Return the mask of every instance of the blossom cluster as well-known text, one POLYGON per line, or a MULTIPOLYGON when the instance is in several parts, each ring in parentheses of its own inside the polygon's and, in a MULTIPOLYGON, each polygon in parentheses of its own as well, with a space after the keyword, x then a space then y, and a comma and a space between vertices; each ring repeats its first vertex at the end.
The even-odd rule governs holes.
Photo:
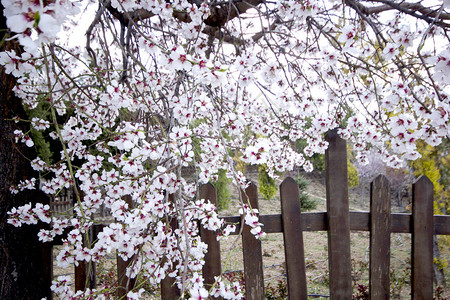
POLYGON ((262 229, 263 224, 259 222, 258 213, 258 209, 253 208, 252 210, 247 204, 244 204, 242 208, 239 211, 241 215, 244 215, 244 223, 251 227, 250 232, 258 239, 259 239, 267 235, 264 233, 262 229))
POLYGON ((2 4, 4 8, 3 12, 7 20, 7 25, 10 30, 16 34, 16 37, 27 52, 32 53, 38 48, 40 43, 44 42, 53 42, 56 38, 58 33, 61 29, 61 25, 65 22, 68 16, 77 14, 79 11, 77 3, 67 0, 39 2, 35 1, 7 0, 2 0, 2 4))

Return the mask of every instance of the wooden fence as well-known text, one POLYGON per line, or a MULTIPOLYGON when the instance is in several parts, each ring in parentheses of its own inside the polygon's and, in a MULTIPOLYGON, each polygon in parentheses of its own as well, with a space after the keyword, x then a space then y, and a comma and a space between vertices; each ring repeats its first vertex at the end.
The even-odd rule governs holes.
MULTIPOLYGON (((348 198, 346 142, 338 137, 336 131, 332 131, 326 136, 329 146, 326 155, 326 182, 327 212, 309 213, 301 213, 298 186, 292 178, 286 178, 280 186, 281 214, 261 215, 260 220, 266 233, 283 233, 289 299, 307 299, 307 284, 302 231, 328 231, 329 286, 331 299, 352 299, 351 256, 350 251, 350 231, 370 231, 369 287, 370 299, 388 299, 390 290, 390 233, 410 233, 412 237, 412 284, 411 289, 412 299, 433 299, 433 235, 450 235, 450 216, 433 215, 433 185, 427 177, 420 177, 413 185, 412 214, 391 213, 390 189, 388 180, 383 176, 377 176, 371 184, 370 199, 370 212, 350 212, 348 198)), ((245 296, 247 300, 264 299, 264 286, 261 241, 256 239, 250 232, 250 226, 243 224, 242 239, 244 266, 245 296)), ((221 274, 220 245, 213 232, 202 230, 201 237, 208 245, 209 250, 205 258, 206 262, 203 269, 205 283, 210 285, 214 283, 214 276, 221 274)), ((81 263, 75 272, 76 289, 83 289, 86 285, 95 286, 95 267, 88 273, 81 263)), ((120 288, 119 297, 124 295, 135 284, 124 276, 127 262, 118 260, 118 280, 120 288)), ((170 278, 163 281, 161 285, 162 299, 173 300, 178 298, 179 293, 170 278)), ((252 208, 258 208, 257 186, 251 183, 245 191, 241 191, 242 198, 250 204, 252 208)), ((217 193, 211 183, 201 187, 200 197, 215 202, 217 193)), ((233 234, 238 234, 242 221, 241 216, 223 217, 225 221, 238 224, 237 229, 233 234)), ((93 231, 94 236, 101 227, 95 227, 93 231)))
POLYGON ((72 194, 72 189, 62 189, 58 196, 51 198, 50 202, 51 210, 54 212, 62 212, 69 211, 72 207, 73 209, 73 204, 74 198, 72 194))

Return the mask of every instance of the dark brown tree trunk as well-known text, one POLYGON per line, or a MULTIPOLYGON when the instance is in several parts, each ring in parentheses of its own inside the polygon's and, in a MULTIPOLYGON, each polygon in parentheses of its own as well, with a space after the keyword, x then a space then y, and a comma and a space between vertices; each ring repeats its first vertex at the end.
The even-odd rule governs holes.
MULTIPOLYGON (((19 99, 15 96, 12 90, 17 81, 13 76, 5 74, 4 68, 0 66, 0 299, 33 299, 51 298, 50 288, 51 280, 51 246, 39 242, 37 237, 38 227, 26 225, 17 228, 7 223, 8 217, 7 213, 11 208, 23 205, 27 203, 48 202, 48 198, 41 192, 35 190, 12 195, 9 190, 10 186, 16 184, 20 180, 28 179, 36 175, 30 167, 29 158, 33 159, 36 155, 33 150, 20 143, 15 143, 13 132, 17 129, 27 131, 25 124, 12 122, 11 118, 17 116, 26 119, 26 114, 19 99)), ((21 49, 15 41, 6 41, 3 45, 1 51, 13 49, 19 54, 21 49)), ((6 23, 2 13, 0 17, 0 23, 2 31, 0 37, 3 38, 6 23)))

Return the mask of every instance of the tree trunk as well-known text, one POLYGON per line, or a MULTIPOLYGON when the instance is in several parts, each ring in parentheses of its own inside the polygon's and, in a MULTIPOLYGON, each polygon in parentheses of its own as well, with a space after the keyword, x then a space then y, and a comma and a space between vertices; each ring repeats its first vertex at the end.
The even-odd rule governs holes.
MULTIPOLYGON (((16 83, 15 77, 5 74, 4 68, 0 66, 0 127, 1 131, 0 138, 0 299, 33 299, 51 298, 50 286, 51 282, 51 245, 39 243, 37 235, 39 226, 31 226, 27 225, 17 228, 7 223, 8 217, 7 213, 11 208, 29 203, 48 202, 48 198, 43 193, 36 190, 23 192, 13 196, 9 190, 10 186, 17 184, 19 180, 29 179, 35 175, 27 158, 33 159, 36 155, 32 148, 25 147, 23 143, 15 143, 13 132, 17 129, 28 132, 24 123, 16 123, 9 120, 17 116, 24 119, 28 119, 19 99, 15 96, 12 89, 16 83)), ((5 41, 1 51, 13 49, 20 54, 22 50, 15 41, 5 41)), ((0 17, 0 25, 2 30, 0 38, 3 38, 6 21, 2 13, 0 17)))

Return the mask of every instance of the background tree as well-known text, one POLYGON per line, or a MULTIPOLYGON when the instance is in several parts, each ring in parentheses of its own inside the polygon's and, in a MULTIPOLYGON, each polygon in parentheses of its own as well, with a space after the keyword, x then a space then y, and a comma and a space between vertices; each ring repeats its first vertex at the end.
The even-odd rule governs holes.
POLYGON ((368 153, 367 152, 366 163, 361 163, 357 161, 355 165, 358 171, 359 180, 360 184, 360 205, 362 206, 364 203, 364 199, 367 199, 368 195, 368 188, 370 183, 377 175, 382 174, 386 174, 386 166, 379 155, 373 150, 368 153))
MULTIPOLYGON (((28 158, 36 155, 33 150, 20 143, 16 143, 15 130, 29 131, 28 123, 17 123, 12 120, 17 117, 28 120, 19 98, 14 95, 13 88, 16 83, 16 78, 5 73, 3 65, 0 69, 0 126, 1 130, 0 139, 0 278, 0 299, 40 299, 46 297, 50 298, 51 272, 51 249, 49 245, 43 244, 39 241, 37 235, 39 228, 35 227, 15 228, 7 223, 9 211, 15 207, 27 204, 48 203, 48 197, 40 191, 30 191, 24 192, 19 195, 10 193, 10 187, 15 186, 22 181, 29 180, 37 175, 30 165, 28 158)), ((1 31, 0 36, 2 41, 0 50, 14 50, 20 54, 21 48, 16 41, 7 41, 5 36, 6 28, 6 19, 2 13, 0 17, 1 31)), ((3 12, 3 6, 0 7, 3 12)))
POLYGON ((410 195, 409 191, 409 187, 408 185, 412 184, 414 176, 411 174, 411 170, 407 167, 402 168, 396 168, 398 169, 390 168, 386 168, 386 174, 385 174, 389 181, 391 185, 392 195, 396 195, 397 201, 397 206, 402 208, 403 204, 403 199, 402 201, 404 195, 410 195))
POLYGON ((307 194, 306 191, 307 187, 310 183, 308 180, 301 176, 297 176, 294 181, 296 181, 298 186, 299 192, 300 203, 302 211, 306 211, 315 209, 316 208, 318 204, 318 200, 314 198, 307 194))

